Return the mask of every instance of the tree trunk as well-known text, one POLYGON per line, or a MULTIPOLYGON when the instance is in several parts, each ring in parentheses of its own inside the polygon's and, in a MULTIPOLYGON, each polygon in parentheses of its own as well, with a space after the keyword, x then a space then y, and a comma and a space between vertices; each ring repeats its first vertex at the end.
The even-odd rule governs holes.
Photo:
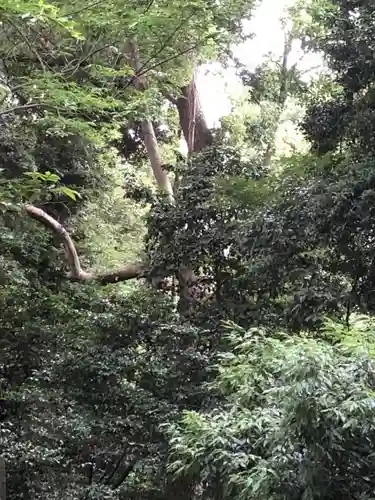
POLYGON ((162 163, 158 145, 153 126, 150 120, 143 120, 141 123, 143 138, 150 161, 155 179, 160 190, 166 194, 170 203, 174 205, 174 193, 167 172, 162 167, 162 163))
POLYGON ((285 107, 289 89, 289 80, 290 76, 288 68, 288 62, 292 47, 293 36, 290 32, 285 38, 283 56, 280 75, 280 87, 277 101, 278 109, 278 114, 275 123, 275 128, 271 135, 266 151, 263 158, 263 166, 268 167, 271 165, 272 159, 276 151, 276 137, 281 117, 285 107))
MULTIPOLYGON (((188 155, 201 152, 213 143, 212 133, 208 127, 202 110, 196 83, 196 72, 193 73, 192 79, 189 85, 182 88, 181 91, 182 95, 178 99, 176 103, 177 109, 179 114, 180 124, 188 149, 188 155)), ((197 279, 192 269, 184 267, 179 270, 178 275, 180 300, 178 308, 181 314, 187 315, 194 311, 195 307, 199 301, 199 293, 197 297, 197 279)))
MULTIPOLYGON (((64 227, 38 207, 26 204, 25 208, 28 215, 43 224, 59 237, 64 247, 66 260, 69 270, 68 278, 78 281, 96 281, 104 285, 130 279, 144 277, 144 265, 140 263, 129 264, 118 270, 101 274, 87 273, 81 267, 77 251, 73 241, 64 227)), ((189 154, 200 152, 213 143, 213 138, 204 117, 198 95, 196 84, 196 77, 194 73, 191 83, 182 89, 182 96, 175 102, 179 114, 181 128, 188 146, 189 154)), ((174 194, 167 171, 163 170, 160 152, 151 119, 144 119, 141 124, 143 138, 155 179, 160 190, 166 194, 171 204, 175 204, 174 194)), ((181 268, 178 273, 180 293, 180 312, 191 311, 196 303, 196 278, 193 271, 188 268, 181 268)), ((147 85, 144 74, 137 78, 137 74, 141 74, 141 65, 136 42, 132 39, 128 44, 127 60, 131 63, 135 73, 134 84, 138 90, 144 90, 147 85)))
POLYGON ((0 500, 6 500, 6 465, 4 457, 0 456, 0 500))
MULTIPOLYGON (((190 84, 181 89, 182 96, 177 99, 176 104, 179 115, 181 129, 188 147, 188 151, 189 155, 200 152, 212 144, 213 137, 207 125, 201 106, 196 84, 196 72, 194 72, 190 84)), ((171 204, 175 203, 173 190, 168 175, 161 167, 161 161, 159 149, 151 121, 147 120, 142 122, 142 129, 146 148, 149 156, 155 179, 158 184, 160 189, 167 193, 171 204)), ((187 313, 193 310, 196 303, 195 290, 196 286, 196 278, 193 271, 187 268, 181 268, 178 273, 180 296, 179 309, 181 313, 187 313)), ((129 52, 134 70, 137 75, 141 70, 141 65, 136 43, 133 39, 129 44, 129 52)), ((135 87, 140 90, 146 89, 146 82, 144 78, 135 78, 135 87)))
POLYGON ((276 138, 276 134, 274 134, 272 139, 267 146, 267 148, 263 158, 263 167, 268 167, 271 165, 272 159, 275 153, 276 148, 275 145, 276 138))
MULTIPOLYGON (((152 123, 150 119, 144 119, 141 123, 143 138, 148 155, 155 179, 160 190, 166 194, 170 202, 174 205, 174 195, 172 186, 167 172, 163 170, 160 152, 152 123)), ((138 90, 145 90, 147 84, 144 75, 137 78, 137 74, 140 74, 142 69, 137 45, 135 40, 131 40, 128 45, 129 47, 128 59, 135 72, 134 85, 138 90)))
POLYGON ((181 129, 188 147, 189 154, 200 152, 212 144, 213 137, 207 125, 202 109, 196 85, 196 74, 195 72, 189 85, 182 88, 181 91, 182 95, 178 99, 176 103, 179 115, 181 129))

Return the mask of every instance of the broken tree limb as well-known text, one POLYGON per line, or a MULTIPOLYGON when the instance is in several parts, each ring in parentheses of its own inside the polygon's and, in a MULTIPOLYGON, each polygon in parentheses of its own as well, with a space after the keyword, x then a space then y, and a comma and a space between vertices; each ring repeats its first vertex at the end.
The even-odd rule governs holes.
POLYGON ((66 229, 55 219, 39 208, 32 205, 26 205, 25 208, 27 214, 35 220, 41 223, 55 234, 60 240, 63 246, 65 254, 67 267, 69 268, 68 277, 74 281, 94 281, 104 285, 128 280, 136 278, 140 278, 144 276, 144 265, 139 262, 133 263, 126 265, 122 268, 108 272, 102 273, 90 273, 83 270, 79 258, 74 242, 66 229))

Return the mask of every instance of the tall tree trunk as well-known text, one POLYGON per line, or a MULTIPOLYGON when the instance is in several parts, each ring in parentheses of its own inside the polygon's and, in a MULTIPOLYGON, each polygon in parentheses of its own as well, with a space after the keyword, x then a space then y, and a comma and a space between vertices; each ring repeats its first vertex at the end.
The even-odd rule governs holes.
POLYGON ((0 500, 6 500, 6 465, 4 457, 0 456, 0 500))
MULTIPOLYGON (((68 277, 74 280, 81 281, 93 280, 103 284, 113 283, 130 279, 144 277, 144 265, 140 263, 129 264, 118 270, 101 274, 87 273, 81 267, 77 251, 73 242, 66 230, 52 217, 39 208, 26 204, 25 208, 28 215, 43 224, 59 237, 64 247, 66 259, 69 269, 68 277)), ((189 154, 198 153, 213 143, 213 139, 204 117, 198 95, 196 83, 196 74, 194 74, 191 83, 182 89, 182 96, 175 102, 179 114, 181 128, 188 146, 189 154)), ((155 179, 160 190, 166 194, 171 204, 175 204, 174 194, 168 174, 162 167, 160 151, 152 123, 150 119, 144 119, 141 124, 142 134, 155 179)), ((195 298, 196 278, 192 270, 186 267, 179 269, 178 274, 180 294, 180 311, 185 312, 191 310, 196 302, 195 298)), ((135 71, 134 85, 139 90, 145 90, 147 83, 144 75, 136 76, 141 73, 141 64, 135 39, 128 42, 128 52, 126 56, 135 71)))
POLYGON ((208 127, 202 110, 196 83, 196 72, 194 72, 190 84, 181 89, 181 94, 176 103, 179 115, 181 129, 188 147, 189 154, 200 152, 207 147, 212 144, 212 134, 208 127))
POLYGON ((166 194, 170 203, 174 205, 174 195, 171 183, 167 173, 162 167, 162 162, 160 152, 154 130, 151 120, 143 120, 141 123, 141 128, 144 142, 150 161, 154 176, 160 190, 166 194))
MULTIPOLYGON (((190 84, 181 89, 181 94, 176 103, 177 109, 179 114, 180 124, 188 149, 188 155, 190 156, 195 153, 199 153, 212 144, 213 138, 210 130, 207 125, 202 109, 196 83, 196 70, 193 74, 190 84)), ((197 301, 196 295, 197 283, 197 279, 192 269, 185 267, 180 268, 178 275, 180 300, 178 308, 181 314, 186 315, 194 311, 197 301)))
MULTIPOLYGON (((196 82, 196 72, 194 72, 190 84, 181 89, 181 96, 177 99, 176 104, 178 110, 181 128, 188 147, 188 151, 189 155, 202 151, 207 147, 212 144, 212 135, 207 125, 200 103, 196 82)), ((161 162, 159 149, 152 124, 150 120, 144 120, 142 123, 142 130, 144 137, 145 144, 151 163, 155 178, 161 190, 167 193, 172 204, 175 203, 173 192, 168 175, 161 167, 161 162)), ((191 269, 184 267, 179 269, 178 275, 180 300, 179 305, 179 309, 181 313, 186 313, 192 310, 196 302, 194 295, 196 281, 196 277, 191 269)), ((137 75, 141 70, 141 64, 136 43, 133 39, 129 44, 129 53, 134 70, 137 75)), ((135 85, 137 89, 142 90, 146 89, 146 82, 144 78, 135 78, 135 85)))
POLYGON ((285 36, 284 47, 282 65, 281 65, 279 94, 277 100, 278 112, 276 117, 274 130, 271 132, 269 141, 263 159, 263 167, 269 167, 276 152, 276 137, 281 117, 285 107, 289 89, 289 84, 290 72, 288 69, 288 62, 292 47, 293 37, 293 33, 289 33, 285 36))
MULTIPOLYGON (((166 194, 170 202, 174 205, 174 195, 171 183, 167 172, 162 167, 162 162, 160 152, 155 133, 154 128, 150 119, 146 119, 141 122, 141 128, 144 142, 149 158, 155 179, 160 190, 166 194)), ((137 74, 141 73, 142 68, 137 45, 135 40, 131 40, 128 45, 129 47, 128 59, 132 66, 135 72, 134 85, 139 90, 145 90, 146 86, 146 81, 144 75, 137 78, 137 74)))
MULTIPOLYGON (((195 153, 199 153, 212 144, 213 140, 212 134, 208 126, 205 118, 202 109, 196 82, 197 74, 195 71, 189 84, 181 89, 181 95, 176 102, 176 106, 179 114, 180 126, 184 136, 188 149, 188 155, 190 156, 195 153)), ((185 267, 179 269, 178 275, 180 300, 178 308, 181 314, 186 315, 193 311, 197 303, 196 295, 197 283, 197 278, 192 269, 185 267)))

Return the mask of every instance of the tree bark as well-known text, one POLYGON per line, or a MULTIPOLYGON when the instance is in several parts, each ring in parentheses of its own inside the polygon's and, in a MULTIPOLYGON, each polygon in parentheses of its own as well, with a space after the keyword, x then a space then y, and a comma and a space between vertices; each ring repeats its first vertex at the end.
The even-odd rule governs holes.
MULTIPOLYGON (((160 190, 166 194, 170 202, 174 204, 174 195, 172 186, 167 172, 162 167, 162 162, 160 152, 152 123, 150 119, 146 119, 141 122, 141 128, 146 149, 148 154, 155 179, 160 190)), ((141 73, 142 68, 137 45, 135 41, 131 40, 128 45, 129 47, 129 52, 127 58, 133 68, 135 73, 134 84, 137 90, 145 90, 147 84, 144 75, 137 78, 137 74, 141 73)))
POLYGON ((6 465, 4 457, 0 456, 0 500, 6 500, 6 465))
POLYGON ((188 153, 190 154, 199 152, 203 150, 207 147, 212 144, 213 138, 210 130, 207 125, 202 109, 196 84, 196 73, 194 73, 190 84, 181 89, 181 95, 177 100, 176 105, 178 110, 181 128, 188 147, 188 153))
MULTIPOLYGON (((179 114, 180 124, 188 149, 189 155, 202 151, 212 143, 213 138, 203 114, 196 84, 196 72, 194 72, 190 84, 181 89, 181 96, 174 103, 176 106, 179 114)), ((146 149, 148 153, 155 178, 160 189, 166 193, 171 204, 175 205, 174 193, 168 175, 161 167, 161 159, 159 149, 152 124, 150 120, 144 120, 142 123, 142 128, 146 149)), ((180 298, 179 307, 180 312, 188 312, 194 309, 195 302, 194 293, 194 287, 196 282, 196 278, 193 271, 188 268, 182 268, 178 271, 179 291, 180 298)), ((136 42, 133 40, 129 42, 129 58, 136 75, 141 71, 141 65, 136 42)), ((139 90, 144 90, 147 84, 144 77, 134 79, 135 87, 139 90)))
POLYGON ((154 176, 160 190, 166 194, 170 203, 174 205, 174 195, 172 186, 169 179, 168 174, 162 167, 162 163, 159 149, 153 126, 151 120, 143 120, 141 123, 141 128, 144 142, 150 161, 154 176))
POLYGON ((283 56, 280 75, 280 87, 277 101, 278 109, 278 113, 275 125, 275 128, 268 143, 266 151, 264 155, 263 162, 263 167, 269 167, 276 152, 276 137, 282 113, 283 113, 289 90, 289 77, 288 62, 292 47, 293 35, 290 33, 285 36, 283 56))
MULTIPOLYGON (((202 109, 196 84, 196 72, 194 72, 190 84, 181 89, 181 96, 176 100, 176 105, 179 115, 180 124, 188 149, 188 155, 201 152, 213 143, 213 137, 205 119, 202 109)), ((192 269, 184 267, 179 270, 178 274, 180 302, 179 303, 179 309, 180 313, 186 315, 194 311, 198 301, 195 293, 197 278, 192 269)))

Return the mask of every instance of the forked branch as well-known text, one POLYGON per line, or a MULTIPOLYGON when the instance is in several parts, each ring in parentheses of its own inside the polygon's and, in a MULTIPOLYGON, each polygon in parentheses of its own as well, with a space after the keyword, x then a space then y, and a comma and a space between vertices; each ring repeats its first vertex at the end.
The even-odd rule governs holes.
POLYGON ((68 277, 75 281, 95 281, 103 285, 125 281, 131 279, 144 277, 144 265, 139 262, 129 264, 117 270, 104 273, 90 273, 83 270, 79 258, 74 242, 65 228, 55 219, 39 208, 32 205, 26 205, 25 208, 28 215, 42 224, 54 233, 61 241, 64 248, 66 259, 66 263, 69 269, 68 277))

